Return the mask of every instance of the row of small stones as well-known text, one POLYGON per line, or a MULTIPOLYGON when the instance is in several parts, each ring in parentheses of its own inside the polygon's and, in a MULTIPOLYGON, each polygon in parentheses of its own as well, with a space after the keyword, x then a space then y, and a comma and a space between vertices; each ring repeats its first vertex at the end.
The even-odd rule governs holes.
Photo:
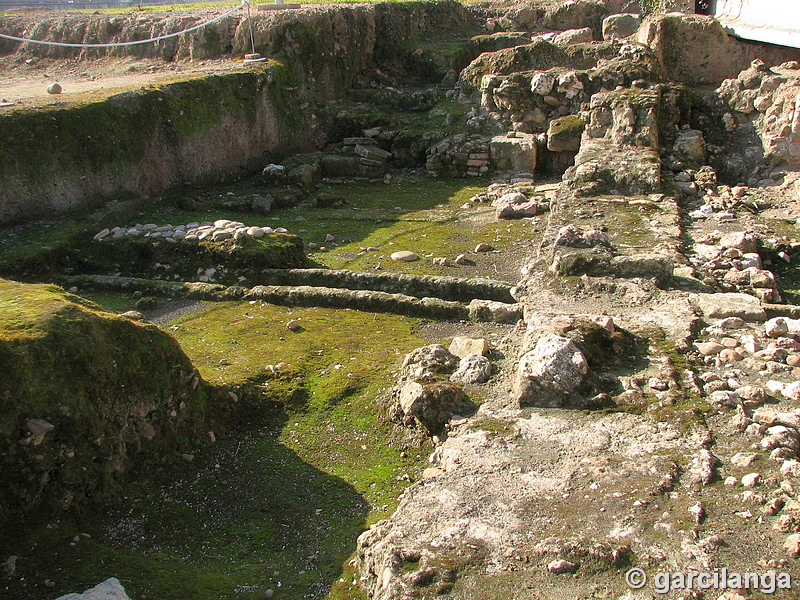
MULTIPOLYGON (((238 240, 247 237, 260 238, 271 233, 288 233, 287 229, 280 227, 274 229, 271 227, 247 226, 240 222, 222 219, 212 222, 194 222, 184 225, 170 225, 158 226, 154 224, 138 224, 130 228, 122 227, 106 228, 96 234, 93 239, 98 241, 131 237, 161 238, 167 241, 176 242, 180 241, 193 242, 208 240, 213 241, 223 241, 231 238, 238 240)), ((331 241, 335 238, 328 234, 326 241, 331 241)))

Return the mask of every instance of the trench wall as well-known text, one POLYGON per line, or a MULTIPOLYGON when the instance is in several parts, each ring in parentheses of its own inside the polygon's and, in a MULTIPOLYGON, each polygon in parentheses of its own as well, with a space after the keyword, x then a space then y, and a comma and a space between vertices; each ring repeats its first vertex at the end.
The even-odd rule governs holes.
MULTIPOLYGON (((73 107, 22 110, 0 114, 0 224, 20 222, 85 209, 113 197, 152 196, 173 185, 209 182, 256 170, 274 157, 314 149, 325 139, 314 108, 343 96, 355 77, 366 69, 392 62, 411 40, 431 32, 465 27, 469 20, 468 10, 454 1, 338 6, 319 6, 297 11, 252 15, 256 49, 272 60, 249 71, 200 78, 129 92, 101 101, 73 107)), ((103 15, 64 16, 39 22, 28 34, 43 40, 93 43, 139 39, 192 25, 185 20, 158 21, 151 17, 103 15)), ((249 29, 242 15, 233 15, 206 29, 158 44, 131 47, 124 52, 142 58, 197 59, 249 52, 249 29)), ((84 60, 100 57, 101 51, 4 43, 0 45, 0 54, 84 60)), ((26 25, 20 16, 0 23, 0 29, 18 36, 26 25)), ((110 49, 101 54, 117 57, 121 49, 110 49)))

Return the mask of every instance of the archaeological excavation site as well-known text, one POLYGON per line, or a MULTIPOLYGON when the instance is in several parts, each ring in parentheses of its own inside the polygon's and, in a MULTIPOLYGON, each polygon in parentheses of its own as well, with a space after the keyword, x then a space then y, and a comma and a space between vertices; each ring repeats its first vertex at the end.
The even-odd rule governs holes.
POLYGON ((754 1, 610 0, 418 0, 367 3, 148 5, 9 8, 0 13, 0 598, 4 600, 434 600, 751 600, 800 597, 800 10, 791 0, 754 1))

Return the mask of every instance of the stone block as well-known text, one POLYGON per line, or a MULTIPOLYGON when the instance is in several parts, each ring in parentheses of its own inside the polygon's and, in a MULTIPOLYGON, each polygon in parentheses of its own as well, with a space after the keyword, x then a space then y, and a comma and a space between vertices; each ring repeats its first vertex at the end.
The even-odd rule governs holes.
POLYGON ((603 20, 602 29, 602 36, 604 40, 627 38, 636 33, 641 23, 641 16, 637 14, 625 13, 614 14, 607 17, 603 20))
POLYGON ((491 140, 490 145, 491 161, 495 171, 516 173, 523 172, 534 173, 536 166, 536 138, 533 134, 517 133, 515 137, 510 138, 505 135, 494 136, 491 140))
POLYGON ((548 126, 547 139, 547 148, 552 151, 557 152, 577 152, 580 148, 581 137, 586 125, 582 119, 576 116, 570 115, 551 120, 548 126))

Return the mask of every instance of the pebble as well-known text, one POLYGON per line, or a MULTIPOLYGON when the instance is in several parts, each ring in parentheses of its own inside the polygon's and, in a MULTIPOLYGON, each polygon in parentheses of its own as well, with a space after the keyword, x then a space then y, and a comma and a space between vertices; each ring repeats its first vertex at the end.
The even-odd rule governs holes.
POLYGON ((702 355, 706 356, 710 356, 718 354, 724 349, 724 346, 716 342, 700 342, 695 344, 697 349, 702 355))
POLYGON ((577 570, 578 566, 577 564, 568 561, 561 559, 563 560, 557 560, 552 562, 547 565, 547 568, 550 573, 556 574, 573 573, 577 570))
POLYGON ((298 320, 292 320, 287 323, 286 328, 291 331, 296 332, 302 330, 302 326, 298 320))
POLYGON ((53 95, 61 94, 63 90, 62 86, 58 83, 54 83, 46 87, 46 89, 47 93, 53 95))
POLYGON ((493 248, 487 243, 482 242, 477 245, 474 250, 476 253, 481 252, 487 252, 489 251, 493 248))

